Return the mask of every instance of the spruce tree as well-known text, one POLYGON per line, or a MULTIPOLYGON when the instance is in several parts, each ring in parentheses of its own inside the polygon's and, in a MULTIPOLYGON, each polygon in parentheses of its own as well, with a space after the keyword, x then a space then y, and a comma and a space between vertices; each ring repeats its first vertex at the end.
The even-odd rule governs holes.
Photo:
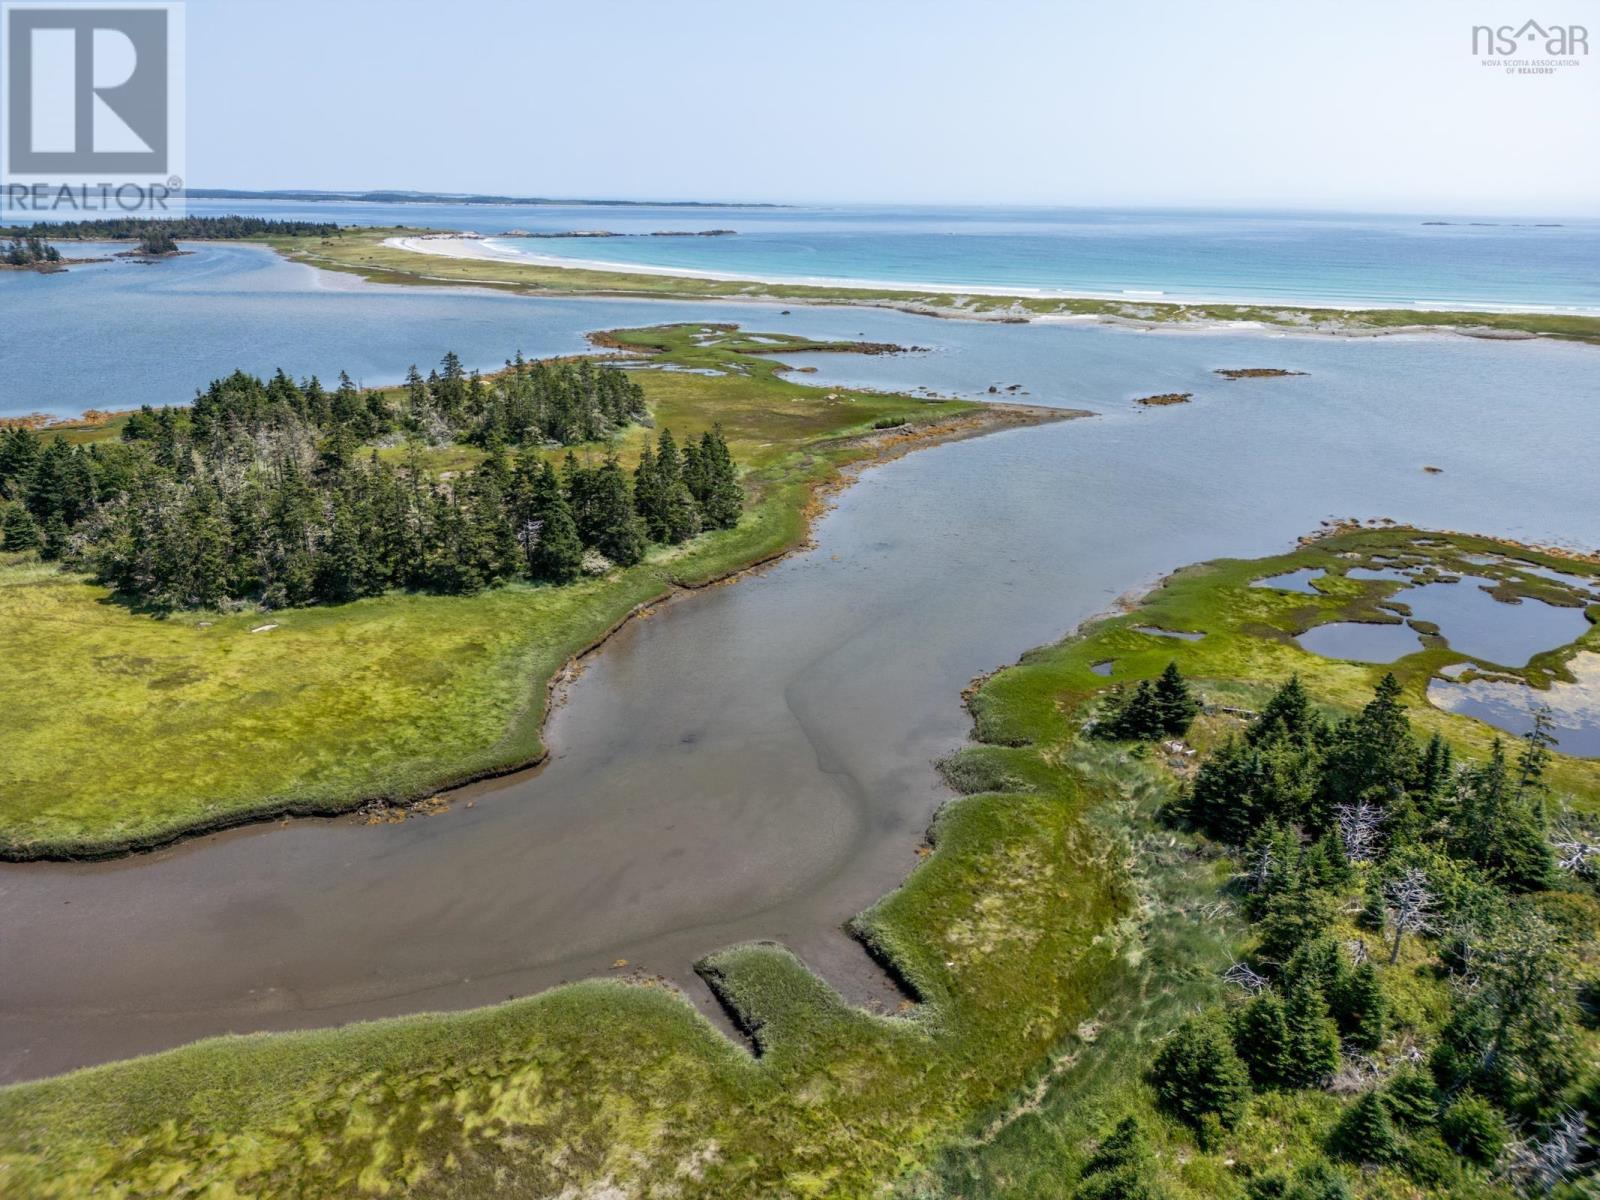
POLYGON ((1170 661, 1156 681, 1152 690, 1157 720, 1162 733, 1174 738, 1184 737, 1201 707, 1181 674, 1175 661, 1170 661))
POLYGON ((1152 1081, 1163 1109, 1198 1129, 1206 1117, 1214 1118, 1224 1128, 1233 1128, 1243 1116, 1250 1094, 1249 1075, 1222 1023, 1211 1013, 1187 1019, 1159 1050, 1152 1069, 1152 1081))
POLYGON ((700 450, 700 469, 704 479, 704 495, 698 497, 706 527, 716 529, 729 529, 736 525, 743 510, 744 493, 737 476, 737 471, 720 426, 702 435, 700 450))
POLYGON ((1080 1173, 1072 1200, 1158 1200, 1163 1193, 1153 1180, 1154 1168, 1152 1155, 1136 1118, 1128 1117, 1122 1120, 1113 1131, 1102 1140, 1080 1173))
POLYGON ((1387 913, 1381 888, 1376 882, 1369 881, 1363 906, 1357 918, 1357 926, 1374 934, 1383 935, 1387 922, 1387 913))
POLYGON ((1330 1150, 1351 1162, 1382 1164, 1394 1161, 1401 1146, 1386 1108, 1376 1091, 1368 1091, 1345 1112, 1334 1129, 1330 1142, 1330 1150))
POLYGON ((1287 1083, 1297 1087, 1314 1086, 1333 1073, 1339 1064, 1340 1046, 1337 1028, 1331 1018, 1323 995, 1309 974, 1290 984, 1285 1013, 1290 1047, 1287 1083))
POLYGON ((1273 991, 1263 990, 1250 1000, 1240 1012, 1235 1022, 1234 1042, 1237 1052, 1246 1065, 1253 1083, 1259 1088, 1279 1087, 1287 1083, 1293 1072, 1290 1056, 1292 1052, 1284 1004, 1273 991))
POLYGON ((1415 1129, 1431 1124, 1438 1115, 1439 1093, 1431 1077, 1425 1072, 1413 1066, 1403 1067, 1389 1078, 1380 1094, 1392 1118, 1406 1128, 1415 1129))
MULTIPOLYGON (((1502 887, 1518 892, 1541 890, 1548 885, 1554 871, 1554 856, 1544 835, 1542 812, 1513 780, 1501 739, 1494 739, 1489 760, 1470 772, 1462 785, 1452 842, 1454 851, 1483 867, 1502 887)), ((1528 754, 1538 754, 1543 748, 1532 744, 1528 754)), ((1542 768, 1534 768, 1534 778, 1542 768)))
POLYGON ((3 548, 7 551, 15 552, 39 548, 40 540, 37 524, 32 515, 21 503, 14 503, 7 506, 3 526, 3 548))
POLYGON ((1347 975, 1341 982, 1334 997, 1334 1008, 1339 1030, 1361 1049, 1374 1050, 1382 1043, 1387 1028, 1388 1008, 1374 965, 1369 961, 1347 975))
POLYGON ((1387 673, 1376 687, 1374 697, 1357 716, 1343 722, 1332 733, 1324 773, 1325 803, 1330 806, 1367 800, 1387 806, 1404 796, 1407 784, 1417 777, 1420 755, 1411 734, 1399 682, 1392 673, 1387 673))
POLYGON ((700 511, 683 477, 681 458, 669 429, 663 429, 659 437, 655 462, 656 472, 656 485, 659 490, 660 540, 672 544, 680 543, 698 532, 700 525, 700 511))
POLYGON ((40 556, 47 561, 57 561, 66 557, 70 543, 70 532, 66 522, 59 512, 53 512, 45 520, 40 546, 40 556))
POLYGON ((592 472, 588 488, 590 509, 588 513, 593 533, 591 544, 610 561, 621 566, 633 565, 642 559, 645 547, 644 531, 635 510, 627 478, 613 453, 601 467, 592 472))
POLYGON ((1252 745, 1281 740, 1288 740, 1305 746, 1320 740, 1326 732, 1323 722, 1313 707, 1298 675, 1294 675, 1277 690, 1254 720, 1245 735, 1252 745))
POLYGON ((661 542, 667 541, 662 482, 657 466, 655 452, 647 440, 641 449, 639 461, 634 472, 634 503, 647 535, 651 540, 661 542))
POLYGON ((1485 1099, 1468 1090, 1453 1102, 1440 1119, 1440 1131, 1446 1143, 1464 1157, 1482 1166, 1491 1167, 1500 1159, 1511 1137, 1505 1118, 1485 1099))
POLYGON ((532 485, 528 514, 530 537, 525 544, 528 573, 534 579, 554 583, 565 583, 576 577, 581 567, 583 547, 564 491, 552 465, 543 462, 532 485))

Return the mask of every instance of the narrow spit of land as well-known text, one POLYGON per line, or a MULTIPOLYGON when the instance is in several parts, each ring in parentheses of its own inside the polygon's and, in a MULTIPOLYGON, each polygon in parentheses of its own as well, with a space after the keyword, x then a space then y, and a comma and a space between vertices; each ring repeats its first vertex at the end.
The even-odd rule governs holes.
POLYGON ((884 307, 935 317, 1022 322, 1038 320, 1096 320, 1148 328, 1198 328, 1246 325, 1342 336, 1428 331, 1492 338, 1549 337, 1600 343, 1600 318, 1558 314, 1372 309, 1349 310, 1306 306, 1208 303, 1186 304, 1109 299, 968 293, 902 288, 875 288, 699 278, 476 257, 473 247, 433 235, 421 240, 416 229, 351 228, 334 235, 273 238, 269 243, 287 256, 325 269, 353 273, 376 282, 486 286, 536 295, 582 295, 687 299, 727 299, 884 307))

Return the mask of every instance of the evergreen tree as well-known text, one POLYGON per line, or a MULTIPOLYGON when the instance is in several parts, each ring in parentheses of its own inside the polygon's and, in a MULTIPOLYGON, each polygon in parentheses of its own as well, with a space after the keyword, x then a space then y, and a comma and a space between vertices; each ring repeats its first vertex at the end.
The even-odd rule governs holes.
MULTIPOLYGON (((1540 890, 1548 885, 1554 870, 1554 858, 1544 834, 1542 814, 1512 779, 1500 738, 1492 743, 1490 759, 1466 775, 1459 794, 1452 850, 1482 867, 1501 885, 1516 892, 1540 890)), ((1543 747, 1531 742, 1525 759, 1543 753, 1543 747)), ((1536 778, 1543 768, 1536 765, 1525 767, 1536 778)))
POLYGON ((1284 973, 1285 983, 1291 985, 1305 981, 1326 999, 1330 999, 1344 987, 1350 975, 1349 965, 1342 948, 1336 939, 1325 934, 1304 942, 1288 961, 1284 973))
POLYGON ((1470 1088, 1509 1110, 1536 1115, 1550 1111, 1574 1076, 1575 1037, 1569 991, 1575 968, 1567 941, 1543 919, 1523 909, 1512 909, 1496 929, 1478 936, 1472 963, 1477 985, 1458 992, 1430 1062, 1436 1080, 1447 1093, 1470 1088))
POLYGON ((539 465, 531 488, 524 526, 524 544, 528 573, 534 579, 554 583, 565 583, 577 577, 581 567, 583 548, 572 513, 559 479, 548 461, 539 465))
POLYGON ((1238 1054, 1247 1067, 1252 1082, 1259 1088, 1283 1087, 1294 1073, 1290 1059, 1292 1051, 1284 1004, 1271 990, 1263 990, 1250 1000, 1240 1012, 1235 1023, 1234 1043, 1238 1054))
POLYGON ((1352 1162, 1382 1164, 1393 1162, 1398 1155, 1400 1144, 1386 1109, 1377 1092, 1369 1091, 1346 1110, 1333 1131, 1330 1146, 1334 1153, 1352 1162))
POLYGON ((1323 775, 1324 806, 1316 824, 1324 825, 1333 806, 1366 800, 1387 807, 1404 799, 1407 784, 1417 776, 1420 756, 1412 737, 1399 683, 1391 672, 1382 678, 1372 699, 1357 716, 1341 723, 1333 732, 1323 775))
POLYGON ((1190 792, 1189 814, 1194 824, 1212 837, 1234 844, 1244 842, 1269 823, 1298 824, 1307 818, 1319 787, 1317 753, 1287 737, 1253 742, 1247 739, 1232 738, 1203 761, 1190 792))
POLYGON ((427 387, 422 378, 416 365, 412 364, 408 371, 405 382, 407 420, 413 429, 420 431, 427 427, 431 413, 431 409, 427 387))
POLYGON ((1325 888, 1342 888, 1354 878, 1354 870, 1346 855, 1342 838, 1336 828, 1330 828, 1310 849, 1304 857, 1304 867, 1309 877, 1317 886, 1325 888))
POLYGON ((1430 1076, 1419 1068, 1409 1066, 1400 1068, 1386 1083, 1380 1095, 1392 1118, 1404 1127, 1414 1129, 1431 1124, 1437 1118, 1439 1106, 1439 1093, 1430 1076))
POLYGON ((648 536, 655 541, 667 542, 665 510, 661 477, 657 469, 655 452, 648 440, 641 449, 640 456, 634 475, 634 504, 648 536))
POLYGON ((1340 1046, 1337 1027, 1329 1016, 1328 1006, 1322 992, 1308 975, 1290 984, 1285 1010, 1289 1042, 1287 1083, 1295 1087, 1314 1086, 1333 1073, 1339 1064, 1340 1046))
POLYGON ((705 526, 714 529, 730 529, 736 525, 743 510, 745 492, 738 481, 736 468, 720 426, 702 435, 699 451, 699 472, 702 491, 694 495, 700 506, 705 526))
POLYGON ((1364 903, 1357 919, 1358 927, 1378 935, 1383 935, 1387 921, 1386 907, 1381 889, 1374 883, 1369 883, 1366 890, 1364 903))
POLYGON ((1204 1118, 1212 1117, 1224 1128, 1232 1128, 1243 1116, 1250 1094, 1249 1076, 1221 1022, 1208 1013, 1186 1020, 1158 1051, 1152 1070, 1152 1078, 1161 1106, 1172 1115, 1199 1129, 1204 1118))
POLYGON ((1316 887, 1303 873, 1293 886, 1271 897, 1261 909, 1259 955, 1269 963, 1287 963, 1306 943, 1322 937, 1333 927, 1338 915, 1338 902, 1335 895, 1316 887))
POLYGON ((1154 684, 1149 680, 1141 680, 1131 693, 1120 687, 1112 692, 1105 702, 1104 711, 1094 728, 1097 736, 1117 740, 1157 741, 1163 734, 1162 714, 1155 696, 1154 684))
POLYGON ((195 607, 215 607, 227 596, 229 559, 228 555, 229 535, 216 493, 209 482, 202 479, 192 491, 181 520, 186 542, 185 584, 182 602, 195 607))
POLYGON ((23 498, 27 482, 42 450, 41 438, 31 429, 20 426, 0 431, 0 499, 18 500, 23 498))
POLYGON ((645 546, 644 532, 635 510, 627 479, 614 455, 610 455, 601 467, 587 473, 589 479, 581 486, 586 500, 583 509, 575 513, 580 534, 586 544, 592 546, 612 562, 621 566, 633 565, 642 559, 645 546))
POLYGON ((700 513, 696 502, 683 478, 682 463, 670 430, 663 428, 658 440, 656 459, 657 486, 660 491, 660 514, 661 540, 671 544, 681 543, 698 532, 700 525, 700 513))
POLYGON ((1361 1049, 1374 1050, 1382 1043, 1387 1028, 1388 1006, 1374 967, 1369 960, 1348 974, 1341 982, 1332 999, 1332 1008, 1340 1031, 1361 1049))
POLYGON ((1522 738, 1524 745, 1518 761, 1517 795, 1521 798, 1528 798, 1542 789, 1544 775, 1550 761, 1550 748, 1558 743, 1552 731, 1554 727, 1551 709, 1546 705, 1539 705, 1533 711, 1533 726, 1522 738))
POLYGON ((1253 919, 1260 919, 1268 910, 1273 900, 1300 888, 1303 878, 1300 863, 1302 853, 1298 836, 1275 819, 1270 818, 1252 834, 1245 854, 1250 890, 1248 909, 1253 919))
POLYGON ((1182 738, 1201 709, 1200 702, 1195 698, 1174 661, 1169 662, 1153 686, 1152 693, 1158 721, 1162 732, 1173 738, 1182 738))
POLYGON ((1251 745, 1287 740, 1303 746, 1310 746, 1320 742, 1326 735, 1326 726, 1313 707, 1298 675, 1294 675, 1277 690, 1249 727, 1246 736, 1251 745))
POLYGON ((52 512, 45 521, 40 547, 40 556, 47 561, 56 561, 64 559, 68 554, 70 543, 70 533, 66 522, 59 512, 52 512))
POLYGON ((36 521, 26 507, 19 503, 13 503, 6 507, 3 525, 3 549, 13 552, 35 549, 40 545, 40 536, 36 521))
POLYGON ((1510 1132, 1505 1119, 1488 1101, 1469 1091, 1459 1096, 1445 1112, 1440 1120, 1440 1131, 1446 1143, 1464 1157, 1482 1166, 1491 1167, 1500 1159, 1510 1139, 1510 1132))
POLYGON ((1153 1159, 1142 1130, 1134 1117, 1127 1117, 1103 1139, 1080 1173, 1077 1186, 1073 1193, 1074 1200, 1157 1200, 1163 1193, 1153 1180, 1154 1170, 1153 1159))

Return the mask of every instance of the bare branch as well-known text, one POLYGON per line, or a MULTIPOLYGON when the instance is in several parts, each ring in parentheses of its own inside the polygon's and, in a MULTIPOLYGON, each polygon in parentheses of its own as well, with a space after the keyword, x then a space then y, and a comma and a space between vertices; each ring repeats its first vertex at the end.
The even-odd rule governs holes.
POLYGON ((1576 1175, 1587 1137, 1587 1128, 1584 1116, 1579 1111, 1569 1110, 1558 1119, 1542 1140, 1520 1141, 1511 1148, 1504 1174, 1524 1193, 1534 1195, 1548 1195, 1562 1182, 1576 1175))
POLYGON ((1234 962, 1222 977, 1225 981, 1235 984, 1251 994, 1256 994, 1269 988, 1269 981, 1244 962, 1234 962))
POLYGON ((1353 804, 1338 805, 1336 815, 1347 858, 1353 863, 1361 863, 1370 861, 1377 847, 1382 818, 1382 809, 1363 800, 1353 804))
POLYGON ((1410 867, 1399 877, 1384 884, 1387 916, 1395 933, 1390 960, 1391 965, 1397 961, 1402 939, 1405 933, 1423 934, 1434 932, 1435 900, 1426 872, 1419 867, 1410 867))

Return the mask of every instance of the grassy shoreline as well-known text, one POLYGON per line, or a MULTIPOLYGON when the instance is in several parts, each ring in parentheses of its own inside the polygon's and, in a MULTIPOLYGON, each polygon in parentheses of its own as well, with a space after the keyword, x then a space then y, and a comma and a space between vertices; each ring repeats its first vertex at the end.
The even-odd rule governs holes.
MULTIPOLYGON (((738 527, 654 552, 638 566, 557 589, 518 583, 467 598, 397 593, 345 605, 231 614, 182 614, 159 621, 116 604, 101 587, 23 559, 0 564, 0 690, 15 721, 6 764, 0 768, 0 860, 115 856, 235 825, 297 815, 337 815, 372 803, 409 804, 457 786, 534 765, 545 755, 541 734, 552 682, 639 611, 680 589, 704 586, 773 560, 803 544, 819 495, 847 470, 945 440, 1073 415, 1057 411, 808 388, 782 379, 783 367, 742 349, 744 341, 730 329, 709 330, 714 345, 696 345, 692 327, 622 334, 622 342, 667 364, 721 370, 717 377, 656 370, 641 373, 657 423, 690 434, 721 420, 747 471, 750 504, 738 527)), ((618 449, 630 466, 649 430, 627 430, 618 449)), ((462 447, 444 447, 439 465, 457 468, 462 447)))
POLYGON ((1200 328, 1251 321, 1279 330, 1347 336, 1367 336, 1406 332, 1435 332, 1499 338, 1546 337, 1600 344, 1600 318, 1557 314, 1383 309, 1347 310, 1307 305, 1145 302, 1118 299, 964 294, 956 290, 857 287, 709 279, 434 255, 383 244, 387 238, 420 235, 421 230, 377 228, 341 231, 339 238, 279 238, 267 243, 291 260, 384 283, 442 286, 483 286, 532 295, 614 296, 619 298, 704 299, 886 307, 922 316, 1024 322, 1041 319, 1089 319, 1144 328, 1200 328))
MULTIPOLYGON (((1417 531, 1388 529, 1339 532, 1272 559, 1215 561, 1176 571, 1133 611, 1099 620, 982 681, 969 697, 977 740, 943 767, 960 796, 942 808, 929 835, 933 851, 897 890, 856 920, 857 931, 911 986, 921 1002, 894 1019, 852 1010, 779 945, 744 945, 713 954, 701 966, 760 1050, 753 1058, 667 990, 613 980, 570 985, 498 1007, 451 1015, 429 1014, 309 1033, 214 1039, 175 1051, 0 1090, 0 1187, 26 1197, 114 1194, 484 1195, 883 1196, 898 1179, 908 1195, 1058 1196, 1085 1147, 1141 1088, 1139 1056, 1193 1004, 1211 997, 1240 931, 1227 921, 1202 921, 1229 869, 1154 827, 1151 814, 1173 785, 1157 764, 1078 739, 1082 709, 1108 682, 1091 667, 1113 657, 1113 681, 1149 677, 1174 657, 1214 703, 1252 702, 1297 670, 1320 705, 1347 712, 1386 668, 1320 659, 1292 642, 1310 624, 1373 613, 1391 585, 1343 577, 1349 568, 1404 548, 1417 531), (1315 565, 1341 578, 1316 596, 1249 587, 1252 580, 1315 565), (1139 632, 1150 625, 1208 632, 1192 643, 1139 632)), ((1197 1156, 1172 1132, 1170 1168, 1181 1198, 1241 1195, 1243 1174, 1265 1162, 1252 1125, 1218 1152, 1197 1156)), ((1419 704, 1420 688, 1453 653, 1434 646, 1397 663, 1414 719, 1475 755, 1489 738, 1484 726, 1419 704)), ((1558 758, 1551 779, 1593 809, 1600 797, 1600 762, 1558 758)), ((1537 565, 1574 566, 1485 539, 1454 537, 1427 552, 1440 562, 1504 551, 1537 565)), ((1265 1129, 1321 1127, 1337 1106, 1325 1096, 1309 1112, 1262 1110, 1265 1129)), ((1595 626, 1575 642, 1535 659, 1543 672, 1600 643, 1595 626)), ((1390 1179, 1362 1180, 1362 1196, 1391 1196, 1390 1179)))

